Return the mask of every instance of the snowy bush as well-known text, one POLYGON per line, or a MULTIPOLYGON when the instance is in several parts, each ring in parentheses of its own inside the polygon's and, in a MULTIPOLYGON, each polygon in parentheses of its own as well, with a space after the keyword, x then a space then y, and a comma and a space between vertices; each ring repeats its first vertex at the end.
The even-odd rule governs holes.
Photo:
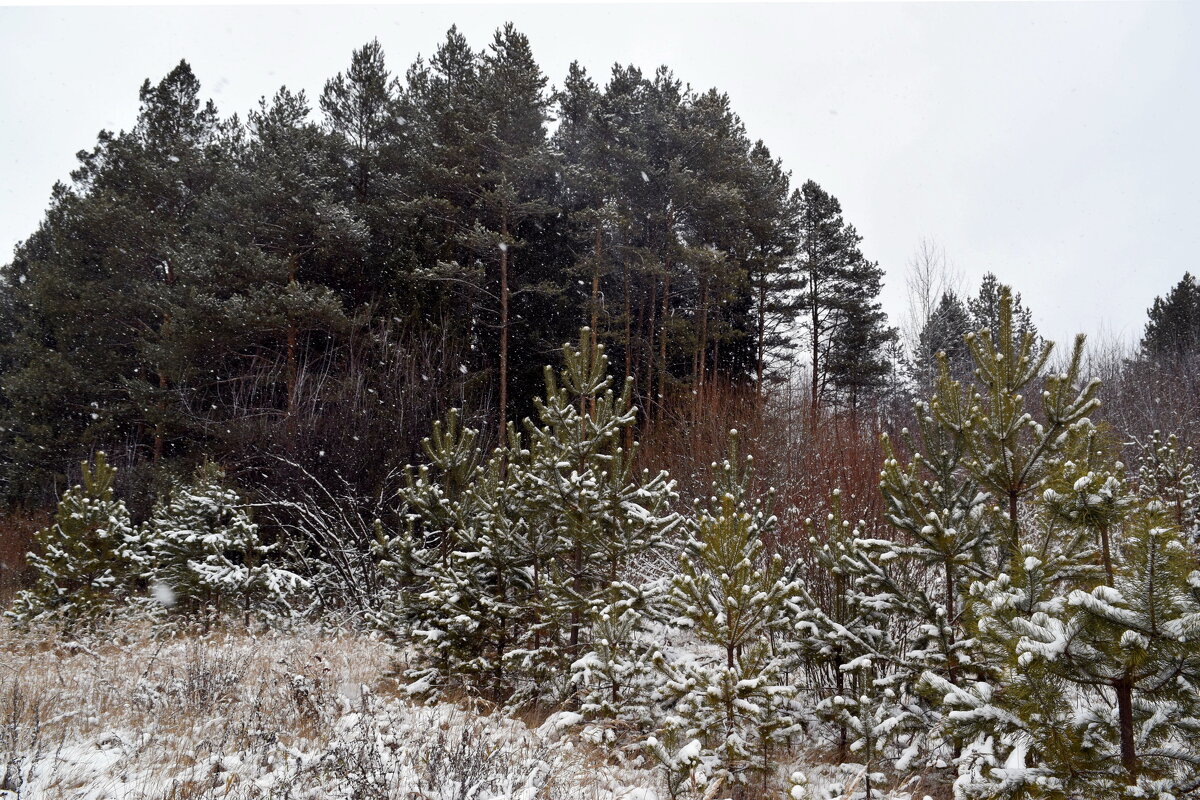
POLYGON ((83 461, 81 483, 65 492, 58 505, 54 524, 37 532, 34 538, 36 550, 29 555, 29 562, 37 576, 33 589, 19 593, 11 613, 17 619, 24 622, 41 619, 63 622, 68 625, 96 618, 110 608, 112 603, 130 596, 146 558, 138 549, 138 539, 124 503, 112 496, 116 470, 108 464, 104 453, 98 453, 93 466, 83 461))
POLYGON ((274 547, 263 543, 246 505, 235 490, 226 486, 223 470, 209 462, 198 469, 191 482, 176 488, 157 505, 151 518, 141 529, 140 537, 154 598, 164 605, 182 613, 212 617, 220 613, 255 608, 271 614, 288 612, 290 596, 305 584, 297 575, 270 562, 274 547))

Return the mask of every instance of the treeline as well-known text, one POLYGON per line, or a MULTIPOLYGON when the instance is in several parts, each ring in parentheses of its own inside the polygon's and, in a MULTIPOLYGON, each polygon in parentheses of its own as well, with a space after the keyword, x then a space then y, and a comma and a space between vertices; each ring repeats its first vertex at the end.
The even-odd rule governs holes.
POLYGON ((129 131, 101 133, 67 183, 56 186, 45 220, 4 269, 0 390, 2 490, 7 499, 46 502, 61 488, 70 464, 100 447, 108 451, 143 508, 170 473, 183 474, 207 454, 236 472, 256 471, 278 485, 284 461, 370 493, 411 456, 431 420, 457 405, 493 444, 505 420, 527 417, 543 366, 584 323, 606 344, 616 370, 633 377, 633 399, 651 419, 667 415, 672 400, 721 384, 760 398, 797 350, 794 325, 806 321, 805 358, 814 365, 811 403, 859 407, 886 382, 894 367, 885 350, 896 339, 877 302, 882 270, 864 257, 836 199, 811 181, 798 188, 764 143, 751 139, 724 93, 693 90, 664 67, 651 74, 619 64, 601 81, 574 64, 559 89, 550 87, 523 36, 509 25, 480 52, 453 28, 428 60, 418 58, 401 77, 390 71, 377 40, 354 52, 349 67, 327 82, 316 103, 284 87, 244 117, 222 117, 185 62, 140 90, 140 115, 129 131))

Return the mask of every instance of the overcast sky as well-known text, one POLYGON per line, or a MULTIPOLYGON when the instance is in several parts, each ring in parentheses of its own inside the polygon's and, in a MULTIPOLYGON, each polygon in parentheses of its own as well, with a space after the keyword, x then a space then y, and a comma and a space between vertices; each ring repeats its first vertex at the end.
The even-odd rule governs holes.
POLYGON ((158 80, 185 57, 223 114, 242 113, 283 84, 317 97, 325 80, 346 67, 353 49, 378 36, 393 71, 402 73, 418 53, 428 55, 456 23, 477 49, 486 46, 494 29, 510 19, 527 35, 550 82, 560 83, 571 60, 579 60, 601 83, 613 62, 632 63, 649 72, 662 63, 698 90, 715 86, 729 94, 751 137, 763 139, 800 182, 811 177, 840 199, 846 216, 864 237, 863 251, 886 269, 885 307, 894 318, 904 314, 904 273, 922 237, 937 241, 974 287, 988 269, 1020 290, 1045 334, 1061 340, 1077 330, 1138 338, 1153 297, 1167 292, 1186 270, 1200 270, 1200 46, 1200 3, 1111 3, 656 5, 481 5, 218 8, 0 8, 0 261, 9 261, 13 245, 37 228, 55 181, 68 178, 76 151, 93 146, 98 130, 132 127, 142 79, 158 80))

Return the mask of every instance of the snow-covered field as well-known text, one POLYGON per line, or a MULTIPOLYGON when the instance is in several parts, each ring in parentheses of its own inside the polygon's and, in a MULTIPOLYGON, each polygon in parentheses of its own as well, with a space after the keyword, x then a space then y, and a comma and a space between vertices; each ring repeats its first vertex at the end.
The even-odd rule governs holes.
MULTIPOLYGON (((587 744, 588 734, 558 724, 569 717, 514 719, 469 704, 418 706, 405 699, 394 677, 398 655, 393 646, 363 634, 312 627, 253 635, 239 630, 165 637, 137 624, 74 639, 47 632, 20 633, 0 622, 0 798, 138 799, 145 798, 374 798, 404 800, 519 800, 585 798, 667 799, 657 772, 629 763, 615 763, 613 752, 587 744)), ((837 783, 853 784, 854 767, 811 771, 810 798, 838 797, 837 783)))
POLYGON ((226 632, 157 641, 146 631, 74 639, 19 634, 6 628, 0 634, 0 796, 28 798, 444 798, 450 800, 497 797, 526 798, 644 797, 654 777, 650 773, 614 768, 568 738, 557 735, 553 722, 540 733, 523 722, 447 704, 431 707, 414 706, 399 698, 389 673, 395 667, 395 649, 367 636, 310 629, 256 636, 226 632))

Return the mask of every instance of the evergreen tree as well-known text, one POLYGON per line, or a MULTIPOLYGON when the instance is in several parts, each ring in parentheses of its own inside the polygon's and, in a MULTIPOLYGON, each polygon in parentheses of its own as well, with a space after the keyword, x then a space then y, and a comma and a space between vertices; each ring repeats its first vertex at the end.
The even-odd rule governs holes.
POLYGON ((970 455, 965 467, 979 480, 981 487, 990 492, 1006 516, 1008 535, 1001 543, 1001 564, 1007 563, 1007 556, 1019 550, 1020 536, 1019 506, 1023 498, 1038 494, 1060 464, 1086 442, 1092 426, 1087 416, 1097 405, 1098 378, 1079 386, 1084 340, 1083 334, 1078 335, 1065 372, 1041 376, 1053 349, 1053 343, 1039 343, 1034 331, 1022 322, 1018 302, 1007 286, 999 287, 997 332, 985 327, 977 335, 968 337, 979 383, 977 393, 948 412, 947 423, 955 429, 970 455), (1042 422, 1026 410, 1025 392, 1036 391, 1040 381, 1042 422))
POLYGON ((101 132, 96 148, 81 153, 70 186, 57 184, 47 217, 37 234, 19 248, 12 267, 18 314, 10 353, 12 368, 4 377, 4 391, 11 409, 10 430, 14 486, 49 482, 78 451, 81 444, 131 443, 135 449, 149 445, 149 457, 159 460, 184 423, 171 394, 179 368, 162 353, 161 342, 175 335, 179 325, 180 281, 192 269, 194 235, 204 227, 203 200, 214 191, 224 155, 225 130, 212 103, 201 103, 199 81, 183 61, 157 84, 143 83, 138 121, 131 132, 101 132))
POLYGON ((857 401, 857 392, 867 386, 875 385, 885 371, 880 352, 895 336, 894 331, 885 327, 877 299, 882 273, 877 264, 867 261, 859 249, 861 238, 852 225, 843 221, 840 203, 811 179, 801 189, 799 266, 804 278, 801 307, 806 319, 811 376, 811 405, 814 410, 843 391, 852 405, 857 401))
POLYGON ((922 712, 899 632, 906 627, 891 610, 897 600, 885 590, 898 584, 897 576, 887 575, 872 556, 873 544, 861 521, 855 526, 842 516, 840 491, 835 491, 823 526, 806 519, 817 561, 830 576, 830 583, 805 586, 802 601, 804 612, 797 630, 805 677, 817 690, 816 714, 836 727, 836 759, 841 763, 857 759, 864 763, 865 797, 869 799, 882 778, 879 768, 890 755, 920 739, 928 717, 922 712))
POLYGON ((799 291, 802 285, 796 264, 798 219, 800 207, 800 194, 789 188, 789 176, 778 159, 773 160, 766 146, 758 140, 750 153, 747 201, 750 240, 747 249, 748 288, 752 294, 755 383, 761 399, 764 391, 768 365, 776 358, 785 363, 792 359, 795 345, 789 333, 799 312, 799 291))
MULTIPOLYGON (((975 330, 986 330, 990 331, 994 341, 999 342, 1001 319, 1001 298, 1005 287, 999 281, 994 273, 989 272, 984 275, 977 296, 967 299, 967 305, 973 321, 975 330)), ((1033 322, 1031 311, 1024 307, 1019 293, 1012 293, 1010 288, 1012 311, 1012 334, 1018 344, 1028 333, 1032 335, 1034 355, 1041 349, 1042 341, 1033 322)))
POLYGON ((1200 341, 1200 285, 1190 273, 1186 273, 1165 297, 1156 297, 1153 305, 1148 311, 1148 318, 1140 348, 1146 357, 1158 360, 1176 359, 1194 352, 1200 341))
POLYGON ((1078 535, 1079 548, 1057 549, 1056 538, 1027 520, 1030 504, 1058 507, 1060 515, 1100 513, 1086 504, 1076 507, 1072 487, 1088 470, 1096 436, 1086 414, 1096 406, 1095 381, 1079 386, 1081 340, 1065 373, 1041 377, 1050 346, 1034 357, 1031 332, 1014 341, 1011 293, 1000 288, 1000 336, 994 341, 988 329, 968 338, 979 384, 967 386, 953 378, 945 353, 939 356, 940 375, 934 396, 916 405, 917 431, 905 432, 904 449, 913 455, 906 465, 897 457, 896 446, 886 437, 881 485, 888 522, 902 535, 895 538, 857 538, 836 562, 854 590, 847 595, 854 607, 887 614, 896 638, 865 633, 872 626, 859 624, 839 634, 849 658, 865 651, 878 671, 875 688, 867 685, 864 717, 853 721, 862 730, 879 710, 892 721, 886 726, 900 750, 896 765, 905 770, 944 762, 967 742, 961 730, 949 724, 938 700, 949 686, 962 687, 990 678, 990 668, 972 624, 974 605, 968 590, 974 582, 990 580, 1008 568, 1012 559, 1035 553, 1045 561, 1052 552, 1067 562, 1080 558, 1094 571, 1097 531, 1078 535), (1024 394, 1041 388, 1040 421, 1024 409, 1024 394))
POLYGON ((689 632, 697 642, 713 650, 713 655, 684 663, 658 658, 667 682, 662 692, 673 700, 673 712, 665 721, 666 737, 678 741, 699 740, 713 762, 712 777, 741 793, 756 774, 765 783, 771 776, 771 749, 786 743, 800 728, 793 702, 794 690, 783 675, 790 656, 789 639, 797 620, 799 586, 780 556, 767 557, 764 539, 770 535, 777 521, 767 508, 750 497, 750 460, 741 461, 737 449, 737 431, 732 431, 730 453, 720 468, 708 506, 699 509, 690 522, 677 573, 667 598, 673 625, 689 632))
POLYGON ((365 203, 374 187, 372 179, 377 167, 376 162, 388 127, 395 90, 385 64, 385 56, 377 38, 353 52, 350 66, 345 73, 340 72, 326 83, 320 98, 320 106, 330 130, 345 140, 353 165, 351 180, 357 200, 365 203))
POLYGON ((636 422, 629 380, 619 396, 612 389, 603 345, 592 344, 590 330, 583 329, 578 347, 564 346, 561 378, 546 367, 546 398, 538 402, 539 421, 526 420, 526 437, 510 424, 507 443, 485 463, 476 445, 478 432, 460 427, 455 416, 425 444, 432 465, 409 471, 403 498, 413 529, 399 541, 385 542, 385 551, 404 579, 407 623, 424 646, 427 665, 413 672, 414 691, 437 690, 453 677, 517 705, 543 698, 561 701, 569 694, 570 665, 594 645, 593 624, 619 624, 625 612, 643 603, 641 588, 625 574, 634 560, 658 548, 679 518, 669 510, 674 488, 666 475, 633 472, 634 451, 625 449, 626 430, 636 422))
POLYGON ((856 281, 857 286, 843 306, 841 321, 834 334, 826 360, 831 386, 854 413, 862 400, 883 391, 892 372, 899 367, 888 360, 889 346, 899 341, 898 330, 887 325, 887 317, 875 299, 881 288, 882 271, 876 266, 873 270, 862 270, 856 281))
POLYGON ((936 382, 938 370, 937 353, 945 353, 952 377, 957 380, 968 381, 973 365, 965 337, 974 331, 971 317, 965 304, 952 291, 943 295, 919 334, 916 351, 913 355, 914 380, 923 393, 931 393, 936 382))
POLYGON ((1171 512, 1176 529, 1186 536, 1195 538, 1197 534, 1197 500, 1200 490, 1195 472, 1192 447, 1184 448, 1175 434, 1168 435, 1164 441, 1161 432, 1155 431, 1141 449, 1138 472, 1139 492, 1144 497, 1156 497, 1163 501, 1171 512))
POLYGON ((256 605, 271 612, 286 611, 289 596, 304 585, 297 576, 270 563, 271 546, 263 543, 246 505, 236 491, 226 486, 224 472, 212 462, 200 466, 190 482, 174 490, 158 504, 139 537, 149 567, 147 577, 154 585, 155 596, 166 605, 211 619, 224 611, 246 610, 256 605))
POLYGON ((1059 567, 1070 565, 1068 550, 1060 548, 1059 566, 1028 551, 1011 572, 978 589, 981 633, 996 650, 1000 669, 994 681, 960 689, 933 681, 957 710, 955 724, 977 737, 961 758, 957 793, 965 797, 1096 797, 1185 797, 1195 786, 1198 765, 1186 747, 1200 722, 1195 683, 1200 674, 1194 643, 1198 610, 1192 559, 1160 503, 1153 501, 1131 514, 1118 503, 1095 515, 1095 486, 1079 486, 1095 516, 1081 521, 1084 527, 1123 523, 1122 560, 1097 586, 1065 578, 1059 567))
POLYGON ((35 552, 29 554, 29 564, 36 574, 35 586, 18 594, 11 614, 19 621, 28 622, 36 618, 52 619, 70 625, 96 618, 116 602, 130 595, 142 565, 137 546, 137 538, 124 503, 112 496, 116 470, 108 464, 104 453, 97 453, 94 464, 82 462, 82 482, 65 492, 58 505, 54 524, 34 534, 35 552))

